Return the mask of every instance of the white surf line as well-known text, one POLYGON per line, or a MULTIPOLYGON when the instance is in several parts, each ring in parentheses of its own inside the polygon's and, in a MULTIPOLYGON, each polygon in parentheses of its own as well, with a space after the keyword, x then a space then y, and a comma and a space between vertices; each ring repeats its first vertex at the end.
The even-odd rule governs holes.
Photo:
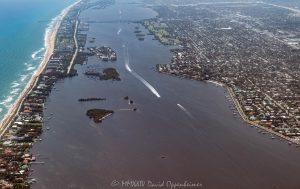
POLYGON ((177 104, 178 107, 186 114, 192 119, 195 119, 193 115, 185 108, 180 104, 177 104))
POLYGON ((122 46, 127 48, 125 62, 125 67, 127 70, 129 72, 140 81, 154 94, 157 98, 161 98, 161 97, 157 90, 148 82, 133 70, 130 68, 129 61, 130 63, 129 59, 128 48, 126 45, 122 46))
POLYGON ((40 49, 36 51, 31 55, 32 59, 36 60, 37 59, 37 55, 46 49, 43 47, 41 48, 40 49))

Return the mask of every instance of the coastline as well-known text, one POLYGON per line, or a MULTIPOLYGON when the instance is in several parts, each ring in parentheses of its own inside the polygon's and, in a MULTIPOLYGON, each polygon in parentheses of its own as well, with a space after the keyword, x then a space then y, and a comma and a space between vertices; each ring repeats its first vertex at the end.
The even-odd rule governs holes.
POLYGON ((241 117, 245 122, 251 125, 264 130, 269 133, 286 140, 289 142, 293 143, 297 145, 300 145, 300 142, 298 141, 293 140, 293 139, 283 135, 273 130, 260 125, 257 123, 249 120, 243 111, 239 102, 235 96, 235 95, 231 88, 225 85, 224 85, 227 90, 228 91, 230 96, 233 101, 235 106, 241 117))
POLYGON ((249 120, 242 109, 240 104, 238 100, 235 96, 235 94, 233 90, 225 84, 217 81, 212 80, 208 80, 207 83, 214 84, 215 86, 224 87, 228 92, 233 102, 235 107, 243 121, 252 126, 254 126, 267 132, 283 139, 287 141, 300 146, 300 142, 298 141, 293 140, 293 139, 286 136, 273 130, 260 125, 257 123, 249 120))
MULTIPOLYGON (((238 100, 235 96, 235 94, 231 88, 224 83, 212 80, 208 80, 204 82, 217 86, 218 87, 224 87, 228 92, 230 96, 238 113, 244 122, 250 125, 251 126, 253 126, 263 130, 271 134, 287 141, 290 143, 300 146, 300 141, 296 141, 284 135, 273 130, 260 125, 257 123, 249 120, 242 109, 240 104, 238 100)), ((166 74, 170 75, 171 74, 165 73, 166 74)), ((178 77, 177 75, 176 77, 178 77)))
POLYGON ((293 140, 293 139, 283 135, 273 130, 260 125, 257 123, 249 120, 242 109, 240 104, 238 100, 235 96, 235 94, 232 89, 225 84, 217 81, 210 80, 206 82, 209 83, 213 84, 217 86, 224 87, 228 92, 233 102, 235 107, 243 121, 252 126, 254 126, 267 132, 271 134, 281 138, 287 141, 297 145, 300 145, 300 142, 298 141, 293 140))
POLYGON ((55 42, 58 30, 63 20, 68 14, 71 9, 79 3, 82 1, 80 0, 79 0, 74 3, 63 10, 62 10, 60 14, 53 19, 48 28, 46 28, 45 39, 45 43, 44 48, 46 48, 46 50, 44 54, 44 57, 39 66, 35 71, 32 76, 31 78, 19 96, 0 122, 0 138, 4 134, 11 123, 14 119, 15 115, 18 113, 21 106, 25 98, 32 90, 35 87, 39 77, 41 73, 42 73, 46 66, 53 53, 55 46, 55 42))

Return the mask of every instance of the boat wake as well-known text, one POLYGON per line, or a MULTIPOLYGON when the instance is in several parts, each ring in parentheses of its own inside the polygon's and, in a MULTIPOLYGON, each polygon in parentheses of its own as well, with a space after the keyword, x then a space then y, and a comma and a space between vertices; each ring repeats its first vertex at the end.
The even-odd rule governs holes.
POLYGON ((185 108, 180 104, 177 104, 178 107, 186 114, 192 119, 195 119, 193 115, 185 108))
POLYGON ((122 33, 122 28, 120 28, 117 33, 117 35, 120 35, 121 31, 122 33))
POLYGON ((127 70, 129 72, 136 78, 144 84, 157 98, 161 98, 161 97, 157 90, 148 82, 133 70, 131 68, 129 64, 130 61, 129 60, 128 47, 125 45, 122 46, 125 47, 126 47, 126 52, 125 56, 126 54, 125 61, 125 67, 127 70))

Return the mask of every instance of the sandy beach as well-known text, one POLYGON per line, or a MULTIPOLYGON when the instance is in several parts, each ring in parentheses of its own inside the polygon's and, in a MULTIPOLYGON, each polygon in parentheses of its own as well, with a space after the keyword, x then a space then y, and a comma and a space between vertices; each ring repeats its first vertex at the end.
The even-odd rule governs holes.
POLYGON ((58 30, 62 22, 65 17, 74 6, 75 6, 82 1, 80 0, 73 4, 63 10, 53 21, 54 22, 52 26, 48 29, 47 30, 45 36, 45 41, 46 51, 44 55, 44 57, 41 63, 37 69, 32 76, 30 80, 15 102, 12 106, 8 111, 0 123, 0 137, 3 135, 13 120, 15 116, 18 112, 23 102, 26 97, 36 85, 39 77, 45 68, 54 51, 56 37, 58 30))

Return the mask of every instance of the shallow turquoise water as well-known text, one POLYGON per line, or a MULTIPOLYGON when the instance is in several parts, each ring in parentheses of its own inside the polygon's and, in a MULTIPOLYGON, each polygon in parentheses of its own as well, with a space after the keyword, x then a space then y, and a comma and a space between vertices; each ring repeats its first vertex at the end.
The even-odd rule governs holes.
POLYGON ((58 15, 63 9, 74 2, 76 0, 0 0, 0 87, 0 119, 2 118, 23 89, 33 73, 41 62, 44 51, 44 39, 45 31, 52 19, 58 15))

